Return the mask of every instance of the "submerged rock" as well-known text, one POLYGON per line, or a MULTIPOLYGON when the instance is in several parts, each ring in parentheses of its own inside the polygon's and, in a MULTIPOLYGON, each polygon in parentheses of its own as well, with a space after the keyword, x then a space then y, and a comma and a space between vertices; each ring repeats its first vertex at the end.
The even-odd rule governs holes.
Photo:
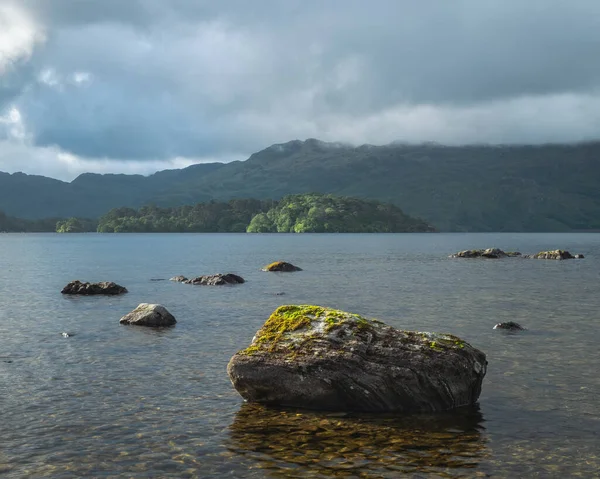
POLYGON ((222 274, 206 275, 190 279, 183 282, 187 284, 200 285, 210 285, 208 286, 218 285, 241 284, 245 282, 243 278, 237 275, 230 273, 226 274, 222 274))
POLYGON ((66 285, 61 292, 62 294, 79 295, 116 295, 128 292, 126 288, 113 282, 101 282, 97 283, 81 282, 79 280, 75 280, 66 285))
POLYGON ((179 275, 171 278, 170 277, 170 281, 181 282, 183 283, 184 282, 188 281, 188 278, 184 277, 186 276, 179 275))
POLYGON ((507 321, 509 322, 504 322, 498 323, 492 328, 495 329, 500 329, 512 331, 519 331, 524 330, 526 329, 517 323, 512 321, 507 321))
POLYGON ((398 330, 376 320, 367 319, 355 314, 317 306, 289 305, 278 308, 257 333, 249 347, 236 353, 229 362, 227 371, 234 386, 246 401, 283 406, 300 407, 320 410, 385 412, 441 411, 475 403, 479 397, 487 366, 486 355, 454 335, 398 330))
POLYGON ((162 305, 158 304, 141 303, 132 311, 120 319, 120 324, 127 324, 154 327, 161 327, 176 325, 176 320, 172 314, 162 305))
POLYGON ((271 272, 285 272, 302 271, 302 269, 290 263, 285 262, 281 261, 276 261, 266 266, 261 270, 271 272))
POLYGON ((557 250, 547 251, 543 251, 533 255, 533 259, 547 259, 558 260, 573 259, 576 257, 572 255, 568 251, 559 249, 557 250))

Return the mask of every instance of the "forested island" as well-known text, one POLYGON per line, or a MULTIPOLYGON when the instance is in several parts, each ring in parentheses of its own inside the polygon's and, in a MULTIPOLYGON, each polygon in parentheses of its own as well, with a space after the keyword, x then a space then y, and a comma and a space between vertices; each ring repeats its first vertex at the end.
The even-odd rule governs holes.
POLYGON ((163 208, 152 206, 145 206, 137 210, 130 208, 115 208, 100 218, 97 231, 105 233, 110 232, 209 232, 290 233, 326 233, 433 232, 434 228, 422 220, 407 215, 397 206, 376 201, 322 194, 300 194, 287 196, 279 201, 269 200, 241 199, 224 202, 211 201, 190 206, 163 208))
POLYGON ((79 233, 86 232, 117 233, 163 232, 284 233, 354 233, 432 232, 436 229, 422 220, 407 215, 397 206, 377 201, 315 193, 307 194, 289 195, 280 200, 235 199, 226 202, 210 201, 194 205, 161 208, 154 205, 144 206, 138 209, 124 207, 112 209, 97 220, 80 218, 31 220, 9 217, 0 211, 0 232, 42 232, 79 233))

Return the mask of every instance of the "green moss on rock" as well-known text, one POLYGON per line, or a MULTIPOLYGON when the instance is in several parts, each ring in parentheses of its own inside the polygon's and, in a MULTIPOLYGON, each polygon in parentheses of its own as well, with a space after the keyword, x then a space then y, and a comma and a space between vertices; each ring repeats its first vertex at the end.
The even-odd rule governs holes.
POLYGON ((364 331, 376 324, 383 324, 379 321, 366 319, 359 315, 330 308, 312 305, 284 305, 275 310, 256 335, 251 345, 239 353, 244 354, 253 354, 263 351, 274 351, 278 346, 283 345, 292 350, 323 334, 327 334, 344 325, 364 331), (289 337, 294 333, 294 341, 289 337))

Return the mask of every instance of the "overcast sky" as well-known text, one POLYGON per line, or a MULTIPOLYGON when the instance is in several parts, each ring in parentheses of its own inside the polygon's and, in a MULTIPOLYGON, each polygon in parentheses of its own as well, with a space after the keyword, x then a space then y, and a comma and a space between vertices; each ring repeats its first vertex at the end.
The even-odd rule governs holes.
POLYGON ((0 0, 0 171, 34 173, 69 180, 84 171, 145 173, 202 162, 241 159, 272 144, 312 137, 355 144, 434 141, 445 144, 570 142, 600 139, 600 0, 255 0, 0 0))

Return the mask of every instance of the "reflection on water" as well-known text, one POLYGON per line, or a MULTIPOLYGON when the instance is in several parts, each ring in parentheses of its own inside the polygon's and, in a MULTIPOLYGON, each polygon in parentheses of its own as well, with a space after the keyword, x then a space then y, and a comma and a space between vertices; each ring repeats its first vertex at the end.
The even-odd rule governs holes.
POLYGON ((306 477, 307 472, 326 477, 396 477, 401 473, 434 473, 441 477, 464 477, 469 475, 489 453, 482 416, 478 407, 463 408, 449 413, 407 415, 403 416, 323 414, 296 409, 272 409, 253 404, 243 404, 230 427, 231 435, 227 444, 230 450, 256 460, 259 466, 275 477, 294 477, 294 470, 306 477))

